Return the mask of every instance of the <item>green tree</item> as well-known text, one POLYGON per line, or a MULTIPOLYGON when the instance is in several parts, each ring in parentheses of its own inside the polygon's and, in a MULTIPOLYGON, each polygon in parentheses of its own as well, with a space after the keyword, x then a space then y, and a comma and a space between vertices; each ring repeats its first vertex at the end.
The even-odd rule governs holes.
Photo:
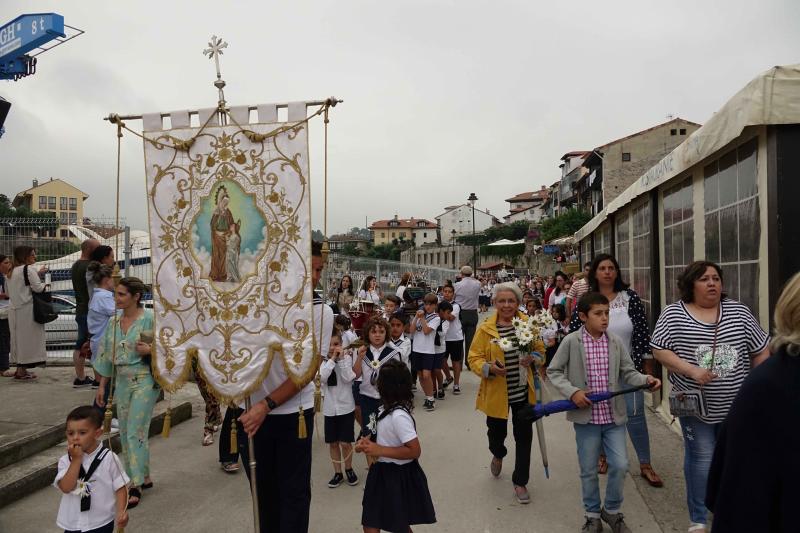
POLYGON ((372 247, 367 251, 366 256, 371 258, 382 259, 399 260, 400 256, 400 248, 392 244, 381 244, 372 247))
POLYGON ((325 240, 325 236, 320 230, 316 229, 315 228, 312 232, 312 240, 316 241, 321 242, 325 240))
POLYGON ((553 218, 547 219, 542 222, 540 228, 541 241, 545 242, 562 237, 572 235, 591 220, 591 215, 586 211, 581 209, 573 208, 553 218))
POLYGON ((354 243, 347 242, 343 245, 341 249, 341 254, 353 257, 357 257, 361 255, 361 249, 354 243))
POLYGON ((348 231, 348 235, 362 237, 360 238, 370 239, 371 237, 370 230, 366 228, 353 227, 348 231))

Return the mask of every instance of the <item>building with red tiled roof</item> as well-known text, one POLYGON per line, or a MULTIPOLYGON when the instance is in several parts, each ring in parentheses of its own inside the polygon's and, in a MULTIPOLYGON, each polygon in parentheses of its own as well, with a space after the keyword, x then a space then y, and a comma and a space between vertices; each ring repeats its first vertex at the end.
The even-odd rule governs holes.
POLYGON ((424 244, 438 242, 438 225, 426 219, 413 218, 407 219, 401 219, 396 215, 393 219, 379 220, 372 223, 369 227, 372 237, 373 245, 386 244, 391 243, 395 240, 400 241, 412 241, 418 246, 424 244))

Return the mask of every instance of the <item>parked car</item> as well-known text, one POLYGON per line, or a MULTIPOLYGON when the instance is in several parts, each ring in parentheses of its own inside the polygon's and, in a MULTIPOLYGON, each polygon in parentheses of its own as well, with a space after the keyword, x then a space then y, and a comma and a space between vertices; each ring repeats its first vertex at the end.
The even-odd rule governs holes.
POLYGON ((52 297, 54 310, 59 314, 57 319, 45 325, 45 338, 47 347, 74 347, 77 339, 77 324, 75 320, 76 308, 75 302, 70 298, 62 295, 54 294, 52 297))

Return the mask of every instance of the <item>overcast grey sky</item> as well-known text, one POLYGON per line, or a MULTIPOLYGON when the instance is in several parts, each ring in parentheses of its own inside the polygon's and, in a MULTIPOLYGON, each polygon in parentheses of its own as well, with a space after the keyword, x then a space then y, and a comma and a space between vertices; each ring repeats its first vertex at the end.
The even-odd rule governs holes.
MULTIPOLYGON (((0 4, 0 25, 23 13, 57 11, 67 24, 86 30, 85 35, 40 57, 37 74, 21 81, 0 83, 0 95, 14 103, 0 146, 0 190, 10 196, 30 186, 32 178, 62 177, 88 193, 87 216, 114 215, 115 130, 100 118, 111 112, 135 113, 215 106, 213 64, 201 53, 212 33, 230 42, 221 63, 231 105, 319 99, 334 95, 346 101, 332 112, 329 153, 329 234, 395 215, 434 218, 447 205, 463 202, 472 191, 480 198, 477 205, 501 216, 508 211, 504 198, 554 182, 559 176, 559 157, 567 151, 593 147, 664 121, 668 113, 701 123, 753 77, 772 66, 800 62, 800 1, 721 0, 697 2, 631 1, 582 2, 496 1, 294 1, 279 2, 161 1, 115 2, 76 0, 53 2, 3 0, 0 4)), ((142 144, 130 134, 123 139, 123 215, 134 228, 146 229, 142 144)), ((322 228, 321 121, 315 121, 311 136, 314 228, 322 228)))

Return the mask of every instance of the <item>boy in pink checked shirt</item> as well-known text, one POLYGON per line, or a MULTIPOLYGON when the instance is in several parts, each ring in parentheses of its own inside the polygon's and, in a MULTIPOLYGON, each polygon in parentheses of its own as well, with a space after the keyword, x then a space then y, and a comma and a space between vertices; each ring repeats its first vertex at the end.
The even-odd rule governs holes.
POLYGON ((660 389, 660 380, 640 373, 636 369, 620 338, 606 332, 609 320, 609 303, 606 297, 596 292, 589 292, 579 299, 577 310, 584 326, 564 338, 547 371, 551 384, 563 395, 575 403, 580 409, 567 412, 567 420, 574 422, 585 518, 582 533, 601 533, 603 529, 601 519, 609 525, 614 533, 630 533, 621 511, 624 479, 628 468, 626 438, 627 411, 624 396, 620 395, 606 401, 593 403, 587 398, 588 393, 620 390, 620 383, 625 382, 633 386, 649 384, 652 390, 660 389), (604 506, 601 506, 600 491, 596 462, 604 448, 609 466, 604 506))

